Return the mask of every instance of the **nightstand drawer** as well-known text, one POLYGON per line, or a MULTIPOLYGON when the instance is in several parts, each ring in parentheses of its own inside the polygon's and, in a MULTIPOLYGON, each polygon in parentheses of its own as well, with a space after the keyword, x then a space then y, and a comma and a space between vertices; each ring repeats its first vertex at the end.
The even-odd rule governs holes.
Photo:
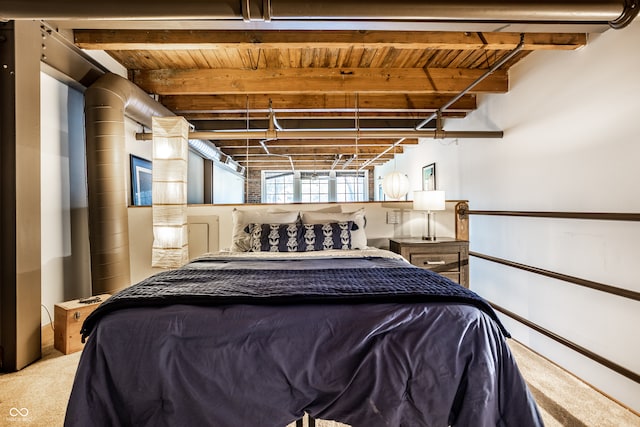
POLYGON ((460 261, 459 253, 444 254, 440 253, 434 254, 412 253, 409 260, 413 265, 438 272, 442 272, 459 271, 460 261))
POLYGON ((428 269, 452 280, 465 287, 469 287, 469 267, 468 263, 469 251, 469 242, 450 238, 442 238, 436 241, 429 241, 413 238, 395 238, 389 240, 389 249, 393 252, 400 254, 413 265, 421 268, 428 269))

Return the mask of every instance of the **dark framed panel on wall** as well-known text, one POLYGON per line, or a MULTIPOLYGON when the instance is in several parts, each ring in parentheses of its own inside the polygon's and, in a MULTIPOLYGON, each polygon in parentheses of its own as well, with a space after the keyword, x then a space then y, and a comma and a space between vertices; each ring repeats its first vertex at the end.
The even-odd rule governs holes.
POLYGON ((148 206, 152 205, 152 162, 134 155, 130 155, 131 179, 131 204, 134 206, 148 206))
POLYGON ((426 191, 437 190, 436 179, 436 163, 432 163, 422 168, 422 190, 426 191))

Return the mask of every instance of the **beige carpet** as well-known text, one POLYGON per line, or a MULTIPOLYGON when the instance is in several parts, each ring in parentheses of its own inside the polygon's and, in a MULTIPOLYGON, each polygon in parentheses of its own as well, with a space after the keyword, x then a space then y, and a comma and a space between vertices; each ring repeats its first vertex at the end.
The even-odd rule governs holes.
POLYGON ((520 369, 527 382, 532 393, 542 413, 543 418, 547 427, 565 426, 576 427, 608 427, 640 427, 640 417, 601 394, 574 376, 532 352, 527 348, 512 339, 508 341, 520 369))
MULTIPOLYGON (((510 345, 521 369, 541 409, 544 421, 547 427, 565 426, 574 427, 640 427, 640 417, 612 401, 569 374, 510 339, 510 345)), ((67 402, 70 392, 74 375, 81 353, 64 355, 53 348, 52 335, 46 329, 43 338, 43 359, 18 372, 0 375, 0 426, 18 426, 16 425, 51 427, 62 426, 67 402)), ((316 427, 344 427, 338 422, 317 420, 316 427)))
POLYGON ((63 425, 64 415, 81 352, 65 355, 53 348, 53 335, 51 330, 43 329, 43 358, 37 362, 18 372, 0 375, 0 426, 41 426, 54 427, 63 425))

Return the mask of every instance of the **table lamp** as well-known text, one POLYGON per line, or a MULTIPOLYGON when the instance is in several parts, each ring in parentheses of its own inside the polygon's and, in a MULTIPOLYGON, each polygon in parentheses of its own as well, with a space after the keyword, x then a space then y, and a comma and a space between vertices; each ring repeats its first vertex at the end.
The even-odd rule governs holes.
POLYGON ((414 191, 413 210, 425 211, 425 232, 423 236, 423 240, 430 240, 434 241, 436 240, 434 211, 441 210, 445 210, 445 195, 444 191, 433 190, 429 191, 414 191))

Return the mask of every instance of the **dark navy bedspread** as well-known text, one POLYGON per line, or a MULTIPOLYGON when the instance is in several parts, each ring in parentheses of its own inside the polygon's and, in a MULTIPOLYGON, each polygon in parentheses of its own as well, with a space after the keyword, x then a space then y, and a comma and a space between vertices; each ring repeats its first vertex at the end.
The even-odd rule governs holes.
POLYGON ((397 265, 392 268, 335 268, 335 264, 346 260, 335 259, 328 261, 333 268, 308 270, 240 269, 195 269, 187 268, 159 273, 114 295, 98 307, 85 322, 82 329, 83 339, 89 334, 100 317, 114 310, 131 307, 169 305, 178 303, 200 305, 252 304, 286 304, 390 302, 414 303, 419 302, 453 302, 471 304, 486 312, 498 325, 505 335, 509 336, 490 306, 476 294, 445 277, 423 269, 397 265))
POLYGON ((236 261, 220 266, 211 260, 154 276, 111 297, 86 320, 83 333, 90 334, 78 368, 65 419, 66 426, 212 426, 221 427, 266 426, 283 427, 307 412, 317 418, 335 420, 355 426, 542 426, 538 411, 505 341, 504 332, 491 308, 479 296, 433 273, 388 260, 371 261, 373 269, 348 260, 312 261, 313 269, 271 270, 268 261, 258 262, 259 266, 236 261))

